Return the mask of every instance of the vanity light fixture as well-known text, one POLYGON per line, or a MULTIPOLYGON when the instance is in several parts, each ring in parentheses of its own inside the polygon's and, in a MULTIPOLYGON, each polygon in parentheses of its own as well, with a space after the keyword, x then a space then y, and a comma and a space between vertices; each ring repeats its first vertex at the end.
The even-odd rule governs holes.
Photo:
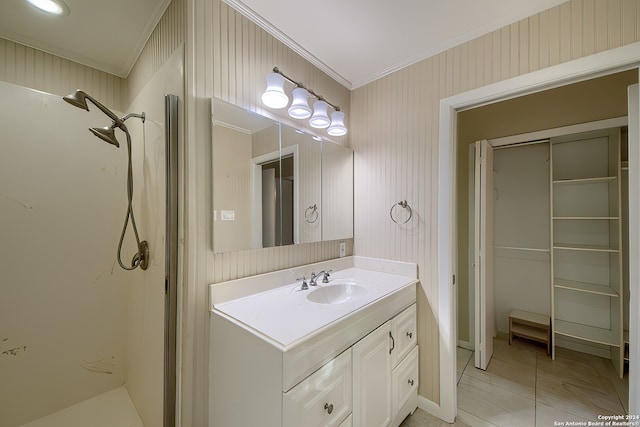
POLYGON ((66 3, 62 0, 27 0, 28 3, 40 10, 50 14, 57 15, 70 15, 70 9, 66 3))
POLYGON ((285 75, 275 66, 272 73, 267 74, 267 87, 262 96, 262 102, 268 107, 276 109, 280 109, 286 107, 290 101, 284 90, 284 79, 296 86, 292 93, 293 100, 288 110, 290 117, 297 119, 305 119, 309 118, 309 125, 314 128, 321 129, 327 128, 328 134, 332 136, 342 136, 347 133, 347 129, 344 123, 344 113, 340 111, 340 107, 329 102, 320 95, 316 94, 313 90, 307 88, 301 83, 293 80, 285 75), (308 99, 311 95, 317 99, 313 105, 313 113, 308 103, 308 99), (334 111, 329 118, 328 110, 329 105, 334 111))

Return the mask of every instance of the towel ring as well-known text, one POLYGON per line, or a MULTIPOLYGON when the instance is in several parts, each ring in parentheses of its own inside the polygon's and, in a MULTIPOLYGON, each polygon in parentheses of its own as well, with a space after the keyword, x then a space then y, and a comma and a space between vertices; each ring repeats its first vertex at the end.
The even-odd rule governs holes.
POLYGON ((305 221, 308 223, 314 223, 318 220, 318 216, 317 205, 316 204, 309 206, 305 211, 305 221))
POLYGON ((396 203, 391 207, 390 212, 390 217, 394 223, 399 224, 406 224, 412 217, 412 210, 410 206, 408 204, 406 200, 403 200, 396 203), (399 206, 407 210, 408 210, 409 214, 407 219, 401 222, 397 221, 394 217, 393 212, 394 214, 394 208, 396 208, 396 206, 399 206))

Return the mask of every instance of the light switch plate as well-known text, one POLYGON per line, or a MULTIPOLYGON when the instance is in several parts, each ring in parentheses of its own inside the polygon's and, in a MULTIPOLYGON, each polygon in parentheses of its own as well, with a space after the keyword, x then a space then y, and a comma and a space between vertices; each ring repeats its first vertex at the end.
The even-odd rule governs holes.
POLYGON ((221 221, 235 221, 235 211, 233 210, 222 210, 220 211, 221 215, 221 221))

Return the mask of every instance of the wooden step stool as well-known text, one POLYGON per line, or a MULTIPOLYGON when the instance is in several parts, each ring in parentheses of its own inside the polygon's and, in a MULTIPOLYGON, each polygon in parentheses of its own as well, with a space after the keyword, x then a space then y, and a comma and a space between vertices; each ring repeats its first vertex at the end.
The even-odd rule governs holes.
POLYGON ((517 336, 547 344, 547 354, 550 354, 551 350, 550 327, 550 316, 513 309, 509 315, 509 344, 512 343, 513 336, 517 336))

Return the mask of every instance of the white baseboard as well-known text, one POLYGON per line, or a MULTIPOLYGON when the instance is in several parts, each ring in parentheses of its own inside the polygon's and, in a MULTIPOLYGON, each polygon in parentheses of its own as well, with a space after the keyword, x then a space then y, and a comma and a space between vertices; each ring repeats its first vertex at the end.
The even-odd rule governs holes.
POLYGON ((439 404, 437 404, 422 396, 418 395, 418 407, 431 415, 449 423, 453 423, 454 420, 447 419, 445 414, 443 410, 439 404))
POLYGON ((603 358, 607 359, 611 359, 611 353, 610 348, 605 346, 591 345, 587 343, 583 343, 566 339, 557 336, 556 341, 556 347, 560 347, 583 353, 589 354, 603 358))

